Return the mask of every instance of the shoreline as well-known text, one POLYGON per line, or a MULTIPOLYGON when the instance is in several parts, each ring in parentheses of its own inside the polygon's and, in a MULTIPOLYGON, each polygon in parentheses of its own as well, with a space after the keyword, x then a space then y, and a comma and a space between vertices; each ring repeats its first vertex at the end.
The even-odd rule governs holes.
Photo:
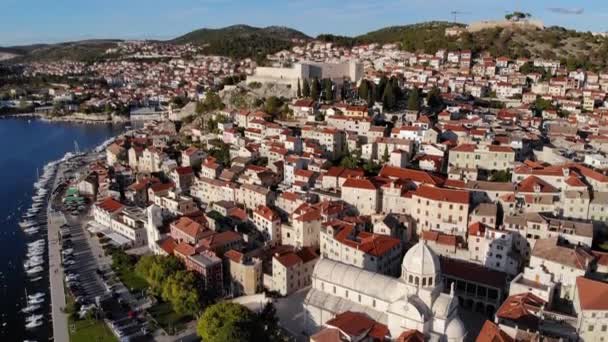
POLYGON ((84 117, 80 116, 69 115, 61 117, 52 117, 44 114, 36 113, 20 113, 16 114, 9 114, 1 115, 0 119, 19 118, 25 119, 26 118, 34 118, 42 121, 49 122, 60 122, 73 123, 96 124, 123 124, 131 122, 129 118, 125 118, 118 116, 113 116, 109 119, 89 118, 84 117))

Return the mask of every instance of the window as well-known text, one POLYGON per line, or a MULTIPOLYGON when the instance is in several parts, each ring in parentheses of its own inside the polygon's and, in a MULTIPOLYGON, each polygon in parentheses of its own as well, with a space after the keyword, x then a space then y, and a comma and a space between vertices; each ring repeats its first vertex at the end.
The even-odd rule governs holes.
POLYGON ((429 277, 428 281, 428 285, 431 286, 432 286, 433 282, 433 278, 431 277, 429 277))
POLYGON ((594 330, 594 325, 589 325, 588 327, 588 331, 591 332, 594 330))
POLYGON ((359 293, 358 298, 359 303, 361 303, 361 296, 359 293))
POLYGON ((422 279, 422 286, 426 286, 427 280, 425 277, 423 278, 422 279))
POLYGON ((333 286, 333 293, 336 294, 336 286, 333 286))
POLYGON ((413 276, 411 275, 409 275, 409 281, 408 279, 409 283, 413 283, 413 276))
POLYGON ((608 327, 607 325, 602 325, 601 330, 602 332, 606 332, 608 327))

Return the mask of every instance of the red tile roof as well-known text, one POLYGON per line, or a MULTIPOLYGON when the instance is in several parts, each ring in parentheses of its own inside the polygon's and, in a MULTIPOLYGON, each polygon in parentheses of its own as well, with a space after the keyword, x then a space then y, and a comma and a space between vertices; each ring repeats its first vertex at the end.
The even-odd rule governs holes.
POLYGON ((422 239, 429 241, 434 241, 439 244, 455 247, 460 243, 463 243, 462 239, 458 236, 443 233, 435 231, 422 231, 422 239))
POLYGON ((468 230, 469 236, 483 236, 485 232, 486 228, 485 225, 480 222, 476 222, 469 225, 468 230))
POLYGON ((397 339, 396 342, 424 342, 425 340, 424 334, 416 330, 407 330, 403 332, 402 332, 397 339))
POLYGON ((538 177, 534 176, 528 176, 517 185, 517 192, 528 192, 532 193, 537 192, 546 193, 553 193, 558 192, 558 189, 554 187, 550 184, 538 177))
POLYGON ((578 297, 580 304, 582 310, 593 310, 608 311, 608 284, 606 283, 582 277, 577 277, 576 282, 576 286, 578 293, 578 297))
POLYGON ((226 232, 218 233, 214 234, 202 240, 202 245, 212 250, 216 248, 222 247, 230 243, 243 240, 242 239, 241 235, 236 232, 232 231, 224 231, 226 232))
POLYGON ((414 195, 425 198, 437 201, 467 204, 469 203, 469 192, 464 190, 459 190, 440 188, 430 185, 422 184, 414 193, 414 195))
POLYGON ((565 181, 565 183, 573 187, 586 187, 585 183, 580 179, 577 177, 573 175, 570 175, 565 181))
POLYGON ((335 234, 335 239, 343 244, 356 249, 364 253, 379 257, 383 256, 394 248, 400 245, 400 240, 389 236, 364 232, 355 232, 354 227, 350 226, 345 227, 335 234))
POLYGON ((259 215, 267 220, 272 221, 279 219, 279 218, 278 214, 268 207, 263 205, 261 205, 256 209, 255 214, 259 215))
POLYGON ((391 178, 395 178, 404 180, 408 179, 413 181, 417 183, 424 183, 438 185, 443 184, 446 180, 442 178, 423 171, 396 167, 385 165, 379 173, 379 177, 391 178))
POLYGON ((306 263, 313 260, 318 259, 318 256, 311 247, 307 247, 295 252, 291 251, 287 251, 281 254, 275 255, 275 258, 283 265, 288 268, 290 268, 300 263, 306 263))
POLYGON ((243 260, 244 255, 241 253, 235 250, 232 250, 232 249, 228 251, 223 255, 226 257, 230 260, 236 263, 241 263, 243 260))
POLYGON ((174 239, 170 237, 166 237, 166 238, 158 242, 159 247, 164 250, 167 254, 172 255, 174 250, 177 245, 177 243, 174 239))
POLYGON ((118 211, 122 209, 123 205, 119 202, 110 197, 109 197, 96 204, 101 209, 106 212, 113 213, 118 211))
POLYGON ((196 254, 195 248, 189 244, 184 242, 180 242, 174 249, 174 254, 179 254, 186 257, 189 256, 196 254))
POLYGON ((337 315, 332 319, 326 322, 326 326, 335 327, 350 337, 368 336, 374 338, 382 340, 389 335, 389 329, 384 325, 377 322, 365 314, 357 312, 347 311, 337 315))
POLYGON ((342 187, 363 189, 368 190, 375 190, 377 189, 375 185, 370 180, 366 179, 349 178, 343 183, 342 187))
POLYGON ((508 334, 503 331, 494 323, 492 321, 486 320, 482 328, 477 337, 476 342, 515 342, 515 339, 511 338, 508 334))
POLYGON ((528 292, 511 296, 506 299, 497 311, 496 317, 518 322, 528 327, 538 325, 539 320, 538 313, 546 303, 544 300, 531 293, 528 292))
POLYGON ((192 238, 196 239, 198 235, 202 232, 203 226, 199 223, 187 217, 181 217, 180 219, 172 223, 172 226, 192 238))

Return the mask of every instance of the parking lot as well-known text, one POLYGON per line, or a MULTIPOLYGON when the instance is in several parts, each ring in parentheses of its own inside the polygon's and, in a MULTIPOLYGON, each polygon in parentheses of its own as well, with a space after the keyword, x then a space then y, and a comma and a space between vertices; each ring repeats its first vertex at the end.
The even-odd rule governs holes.
MULTIPOLYGON (((79 205, 75 206, 62 203, 61 196, 57 196, 53 204, 54 209, 63 212, 67 222, 59 228, 61 263, 64 269, 66 290, 80 306, 79 315, 85 316, 88 310, 95 312, 98 318, 103 318, 110 328, 121 340, 132 341, 146 341, 151 339, 147 335, 149 331, 147 320, 138 318, 137 310, 146 303, 143 297, 137 298, 131 295, 123 284, 114 280, 113 273, 111 269, 111 256, 106 256, 98 240, 86 230, 86 225, 90 218, 86 216, 88 206, 79 205)), ((62 175, 67 179, 71 178, 70 173, 62 175)))
POLYGON ((68 224, 63 226, 60 231, 62 235, 62 263, 64 266, 66 277, 78 277, 78 281, 68 282, 68 286, 75 299, 80 297, 90 303, 94 303, 97 296, 102 296, 106 294, 104 287, 97 274, 98 265, 82 229, 79 225, 71 225, 68 220, 68 224))

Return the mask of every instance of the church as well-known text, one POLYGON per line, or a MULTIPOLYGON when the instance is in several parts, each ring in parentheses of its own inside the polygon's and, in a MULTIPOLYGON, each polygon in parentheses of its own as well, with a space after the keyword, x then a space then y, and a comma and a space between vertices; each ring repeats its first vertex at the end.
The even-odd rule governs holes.
POLYGON ((408 250, 403 260, 401 278, 394 278, 365 270, 328 259, 322 259, 316 264, 312 278, 312 287, 304 302, 306 318, 306 331, 310 334, 314 333, 335 316, 346 311, 360 312, 387 326, 393 339, 397 338, 403 331, 418 330, 430 341, 463 341, 466 336, 466 330, 458 314, 458 301, 452 288, 449 294, 444 293, 439 260, 432 250, 423 242, 419 242, 408 250))

